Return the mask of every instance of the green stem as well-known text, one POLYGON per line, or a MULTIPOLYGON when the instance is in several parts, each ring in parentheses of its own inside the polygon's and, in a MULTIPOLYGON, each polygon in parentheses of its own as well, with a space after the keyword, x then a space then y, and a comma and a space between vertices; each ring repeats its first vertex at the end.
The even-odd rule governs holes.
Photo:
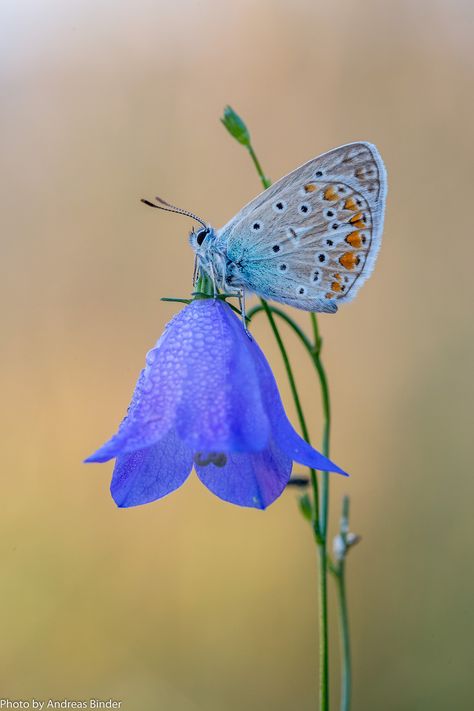
MULTIPOLYGON (((310 469, 313 493, 312 520, 313 532, 318 546, 320 566, 319 584, 320 598, 320 622, 319 626, 320 644, 320 711, 329 711, 329 675, 328 642, 327 559, 327 530, 329 491, 329 479, 327 471, 322 473, 322 500, 320 506, 317 476, 314 470, 310 469)), ((311 314, 314 336, 314 346, 294 322, 280 313, 277 314, 286 321, 300 337, 311 356, 320 380, 323 403, 324 419, 323 444, 323 454, 328 457, 329 451, 330 417, 329 393, 326 375, 320 357, 322 342, 319 334, 316 316, 311 314)), ((269 307, 265 300, 261 299, 262 310, 265 311, 280 350, 285 366, 298 415, 303 436, 309 443, 309 435, 289 358, 273 316, 276 311, 269 307)), ((271 182, 265 175, 253 148, 249 140, 247 147, 264 189, 270 188, 271 182)))
MULTIPOLYGON (((324 419, 322 445, 323 454, 327 457, 329 456, 330 424, 331 422, 331 415, 329 389, 326 373, 321 358, 321 354, 323 341, 320 335, 318 322, 315 314, 311 312, 310 316, 313 330, 314 342, 314 350, 312 354, 313 361, 319 377, 322 399, 323 415, 324 419)), ((321 526, 321 534, 326 540, 327 534, 329 499, 329 477, 328 472, 322 472, 322 491, 320 516, 321 526)))
MULTIPOLYGON (((315 314, 311 313, 315 341, 314 345, 295 321, 279 308, 268 306, 265 301, 265 306, 257 306, 251 309, 248 314, 249 319, 261 311, 265 311, 270 319, 269 314, 275 314, 289 325, 301 341, 311 358, 319 377, 321 391, 324 423, 323 428, 322 451, 325 456, 329 457, 330 421, 330 405, 329 388, 326 373, 320 357, 322 342, 319 334, 317 320, 315 314)), ((327 472, 322 472, 322 486, 321 505, 318 518, 319 522, 318 534, 325 540, 327 536, 327 532, 329 497, 329 476, 327 472)), ((281 335, 277 340, 281 341, 281 335)))
MULTIPOLYGON (((329 671, 327 575, 328 566, 327 559, 327 532, 329 489, 329 477, 327 472, 322 472, 322 500, 319 508, 319 493, 316 473, 310 469, 314 496, 313 513, 313 530, 318 547, 320 566, 319 585, 320 593, 319 617, 320 640, 319 644, 320 654, 320 711, 327 711, 329 707, 329 671)), ((329 452, 330 417, 330 404, 327 377, 320 356, 322 344, 315 315, 311 314, 315 341, 314 346, 301 329, 286 313, 275 307, 270 307, 267 303, 262 301, 262 307, 258 306, 253 308, 249 313, 249 318, 264 310, 273 328, 275 324, 273 314, 277 315, 289 325, 300 339, 311 358, 319 377, 321 388, 324 419, 323 441, 322 446, 324 456, 328 456, 329 452)), ((276 339, 286 365, 290 367, 287 353, 280 334, 276 335, 274 330, 276 339)), ((299 398, 295 402, 298 412, 303 415, 299 398)), ((309 442, 308 433, 306 427, 302 430, 304 438, 309 442)), ((293 392, 294 377, 292 373, 290 381, 290 386, 293 392)))
POLYGON ((349 627, 345 573, 345 558, 340 563, 336 577, 338 600, 339 617, 341 634, 342 660, 341 698, 340 711, 350 711, 351 685, 351 657, 349 627))
POLYGON ((328 647, 328 607, 327 584, 327 552, 326 541, 322 540, 318 545, 319 555, 319 595, 320 599, 319 612, 319 624, 320 634, 319 641, 320 663, 320 711, 328 711, 329 707, 329 670, 328 647))
MULTIPOLYGON (((305 440, 310 443, 309 432, 307 426, 295 380, 288 354, 273 316, 274 309, 268 305, 264 299, 261 299, 261 306, 252 310, 253 314, 263 310, 266 314, 281 354, 283 360, 300 424, 302 434, 305 440)), ((318 484, 315 470, 310 467, 310 473, 314 499, 312 510, 313 515, 312 520, 313 530, 317 539, 319 539, 319 497, 318 484)), ((288 318, 288 323, 292 320, 288 318)))
MULTIPOLYGON (((272 313, 276 315, 288 324, 294 331, 312 358, 313 346, 310 340, 297 323, 282 310, 274 306, 270 307, 272 313)), ((258 305, 249 310, 247 314, 248 319, 251 320, 253 316, 264 310, 263 305, 258 305)))
POLYGON ((351 695, 351 658, 348 609, 346 587, 346 557, 351 545, 356 541, 349 542, 348 538, 349 528, 349 517, 350 501, 348 496, 344 496, 342 503, 342 512, 340 520, 338 551, 336 564, 328 560, 328 568, 335 578, 337 587, 340 631, 341 637, 342 670, 341 687, 341 696, 340 711, 350 711, 351 695))
POLYGON ((248 144, 247 148, 251 157, 264 189, 271 187, 271 182, 265 175, 259 161, 251 144, 248 144))

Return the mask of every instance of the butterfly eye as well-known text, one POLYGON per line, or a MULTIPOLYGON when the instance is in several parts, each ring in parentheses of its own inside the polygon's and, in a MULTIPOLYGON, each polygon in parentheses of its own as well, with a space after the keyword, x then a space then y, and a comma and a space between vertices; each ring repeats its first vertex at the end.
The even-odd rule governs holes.
POLYGON ((196 236, 196 243, 200 246, 201 246, 206 236, 207 236, 209 232, 210 231, 206 228, 199 230, 196 236))
POLYGON ((298 290, 299 295, 302 295, 306 294, 306 288, 302 286, 300 286, 298 290))
POLYGON ((301 203, 303 204, 299 205, 298 209, 301 214, 309 214, 311 211, 311 206, 307 203, 301 203))
POLYGON ((326 255, 324 253, 320 253, 317 255, 317 259, 320 263, 324 263, 326 260, 326 255))
POLYGON ((319 170, 315 173, 315 177, 317 178, 321 178, 323 176, 323 172, 320 170, 319 170))
POLYGON ((253 230, 251 231, 257 232, 261 230, 263 226, 261 222, 257 221, 253 223, 251 229, 253 230))
POLYGON ((283 263, 279 265, 280 272, 281 271, 286 271, 287 269, 287 265, 283 263))
POLYGON ((317 282, 318 281, 320 276, 320 272, 317 270, 313 273, 313 282, 317 282))

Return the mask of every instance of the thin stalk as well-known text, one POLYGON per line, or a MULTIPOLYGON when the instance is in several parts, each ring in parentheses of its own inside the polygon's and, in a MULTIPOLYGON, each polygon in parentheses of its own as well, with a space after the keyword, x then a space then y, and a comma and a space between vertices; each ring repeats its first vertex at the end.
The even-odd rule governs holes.
POLYGON ((341 702, 340 707, 341 711, 350 711, 351 687, 351 679, 352 675, 351 666, 351 659, 350 640, 346 586, 345 571, 345 559, 340 561, 336 578, 338 597, 338 603, 339 617, 341 636, 342 660, 341 697, 341 702))
MULTIPOLYGON (((319 642, 320 660, 320 710, 325 711, 329 710, 329 662, 327 572, 328 568, 327 555, 327 532, 329 489, 329 476, 327 472, 322 472, 322 500, 319 508, 318 488, 316 475, 311 469, 314 498, 314 509, 319 511, 319 515, 314 514, 318 528, 312 527, 318 547, 320 567, 319 582, 319 620, 320 638, 319 642)), ((255 307, 249 313, 249 317, 261 311, 265 311, 270 322, 274 324, 273 313, 283 319, 294 331, 300 339, 311 358, 319 377, 321 387, 324 421, 322 450, 324 455, 328 457, 329 451, 330 417, 330 403, 327 377, 320 356, 322 344, 315 315, 311 314, 315 341, 314 345, 295 322, 284 312, 263 302, 262 307, 255 307)), ((282 347, 288 359, 280 334, 278 333, 277 342, 283 355, 282 347)), ((305 439, 310 440, 304 433, 305 439)), ((299 408, 301 406, 298 398, 299 408)))
MULTIPOLYGON (((248 315, 249 319, 261 311, 269 311, 285 321, 292 329, 301 341, 311 358, 319 377, 322 399, 323 417, 324 421, 322 443, 322 451, 325 456, 329 457, 330 423, 330 403, 329 388, 326 373, 320 357, 322 343, 315 314, 310 314, 313 325, 313 332, 315 341, 314 345, 295 321, 279 308, 266 305, 266 309, 262 306, 256 306, 249 311, 248 315)), ((321 506, 319 514, 319 520, 320 524, 318 533, 325 539, 327 535, 329 496, 329 476, 327 472, 322 472, 321 506)))
MULTIPOLYGON (((322 474, 323 497, 320 506, 318 483, 316 472, 310 468, 313 495, 312 518, 313 532, 318 546, 320 567, 319 583, 320 613, 319 635, 320 663, 320 702, 319 711, 329 711, 328 611, 327 588, 327 527, 329 492, 329 480, 327 472, 322 474)), ((323 454, 328 457, 329 449, 330 419, 329 393, 326 375, 320 357, 322 343, 319 334, 316 316, 311 314, 315 342, 314 346, 294 322, 278 313, 293 328, 305 345, 312 359, 320 380, 324 411, 323 454)), ((284 362, 298 415, 303 436, 309 443, 309 435, 289 358, 273 316, 274 310, 261 298, 262 309, 266 314, 280 350, 284 362)), ((249 139, 247 147, 264 189, 270 187, 271 181, 266 177, 249 139)))
MULTIPOLYGON (((309 433, 302 407, 289 357, 272 313, 273 309, 269 306, 265 300, 261 299, 261 306, 257 309, 264 311, 266 314, 281 354, 287 374, 293 398, 297 412, 302 434, 305 440, 310 443, 309 433)), ((312 523, 315 536, 319 540, 319 497, 318 484, 315 470, 310 467, 310 473, 314 499, 313 506, 313 518, 312 523)), ((254 315, 257 311, 253 309, 254 315)))
POLYGON ((357 542, 357 537, 349 539, 349 523, 350 501, 348 496, 343 496, 342 509, 340 520, 337 550, 337 561, 335 565, 329 562, 329 569, 336 579, 341 641, 342 670, 341 685, 341 700, 340 707, 341 711, 350 711, 351 693, 351 656, 348 611, 346 587, 346 558, 351 546, 357 542))
POLYGON ((327 552, 326 541, 322 540, 318 545, 319 557, 319 623, 320 635, 319 639, 320 667, 319 673, 320 679, 320 711, 328 711, 329 707, 329 663, 328 648, 329 644, 328 621, 327 569, 327 552))
MULTIPOLYGON (((326 373, 321 358, 322 344, 322 340, 320 336, 316 315, 312 313, 311 318, 315 342, 315 346, 313 356, 313 361, 317 371, 320 383, 324 421, 323 429, 322 446, 323 453, 327 458, 329 455, 330 437, 331 415, 329 388, 326 373)), ((327 536, 329 501, 329 476, 328 472, 322 472, 322 488, 320 518, 321 534, 326 541, 327 536)))
POLYGON ((249 143, 247 147, 250 155, 253 162, 262 184, 265 190, 271 186, 271 182, 265 175, 259 161, 251 144, 249 143))
MULTIPOLYGON (((313 349, 313 345, 302 329, 300 327, 287 313, 277 307, 271 306, 270 308, 272 313, 276 315, 288 324, 293 330, 301 341, 304 346, 311 356, 312 358, 313 349)), ((263 305, 257 305, 248 311, 247 315, 249 320, 251 320, 253 316, 266 309, 264 309, 263 305)))

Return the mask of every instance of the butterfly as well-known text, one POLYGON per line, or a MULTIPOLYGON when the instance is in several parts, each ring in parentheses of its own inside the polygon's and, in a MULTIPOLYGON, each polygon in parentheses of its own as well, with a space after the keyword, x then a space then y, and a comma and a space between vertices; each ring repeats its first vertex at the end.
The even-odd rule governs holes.
POLYGON ((387 187, 386 170, 376 146, 366 142, 356 142, 336 148, 311 160, 279 180, 245 206, 223 227, 217 230, 193 214, 170 205, 159 198, 160 206, 143 200, 146 204, 193 217, 203 226, 190 234, 189 239, 196 256, 196 268, 210 277, 215 288, 244 297, 246 293, 255 293, 262 297, 308 311, 335 313, 339 305, 351 300, 372 272, 381 243, 387 187))

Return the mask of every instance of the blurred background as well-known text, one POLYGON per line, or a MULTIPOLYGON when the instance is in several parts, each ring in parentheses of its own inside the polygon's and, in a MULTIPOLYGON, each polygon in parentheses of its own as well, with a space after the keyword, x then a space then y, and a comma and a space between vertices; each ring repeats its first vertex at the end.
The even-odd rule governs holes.
MULTIPOLYGON (((364 538, 349 556, 349 589, 354 665, 355 711, 472 709, 472 380, 473 350, 471 282, 474 257, 471 219, 473 153, 473 4, 464 0, 402 2, 278 0, 203 1, 5 0, 1 6, 2 250, 0 288, 3 317, 1 332, 2 456, 0 536, 0 697, 16 698, 120 699, 124 711, 314 710, 317 679, 316 558, 308 526, 297 513, 296 492, 289 490, 266 512, 238 509, 215 498, 192 476, 183 488, 159 503, 118 511, 108 493, 112 464, 86 467, 80 462, 117 429, 146 354, 179 306, 160 302, 160 297, 190 294, 193 257, 186 240, 191 221, 144 208, 138 198, 159 194, 221 226, 261 189, 249 159, 218 122, 227 102, 247 119, 258 156, 273 180, 316 155, 346 142, 365 139, 378 145, 389 171, 389 196, 384 240, 375 273, 354 302, 320 321, 333 402, 332 456, 353 474, 349 480, 332 476, 332 535, 336 529, 342 494, 351 494, 352 528, 364 538)), ((320 393, 306 357, 288 333, 315 443, 321 432, 320 393)), ((253 327, 275 370, 289 414, 296 421, 278 352, 263 318, 253 327)), ((334 589, 331 583, 331 653, 333 709, 339 698, 337 622, 334 589)))

